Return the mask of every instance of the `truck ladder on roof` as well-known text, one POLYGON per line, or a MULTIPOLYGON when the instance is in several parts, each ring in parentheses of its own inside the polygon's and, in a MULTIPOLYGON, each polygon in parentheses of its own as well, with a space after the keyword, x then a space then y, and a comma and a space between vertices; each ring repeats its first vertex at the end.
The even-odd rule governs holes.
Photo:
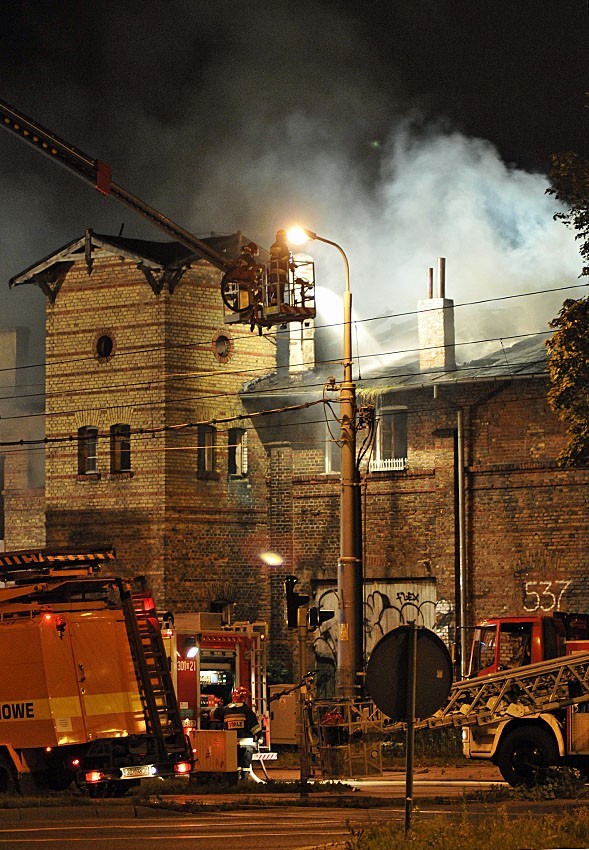
POLYGON ((82 551, 76 550, 63 550, 59 552, 54 552, 44 549, 20 550, 0 553, 0 580, 10 580, 14 574, 39 573, 45 574, 63 570, 73 570, 78 567, 84 567, 99 573, 101 564, 115 559, 116 555, 114 548, 94 549, 82 551))
POLYGON ((459 682, 452 686, 448 703, 433 716, 419 723, 420 727, 438 728, 445 726, 483 726, 516 717, 523 717, 543 712, 549 712, 572 705, 589 702, 589 652, 581 652, 546 661, 459 682))
POLYGON ((144 595, 132 595, 129 585, 121 579, 117 579, 129 640, 136 669, 141 699, 144 711, 147 733, 155 739, 158 752, 158 760, 166 762, 170 748, 190 758, 190 749, 182 725, 168 660, 162 639, 159 625, 155 611, 147 611, 143 605, 144 595))

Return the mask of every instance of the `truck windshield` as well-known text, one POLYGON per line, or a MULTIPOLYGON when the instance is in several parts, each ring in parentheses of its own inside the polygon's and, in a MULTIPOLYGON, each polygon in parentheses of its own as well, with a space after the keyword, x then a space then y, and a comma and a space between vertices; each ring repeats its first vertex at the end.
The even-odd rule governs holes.
POLYGON ((495 658, 496 630, 496 625, 478 628, 475 631, 472 647, 469 676, 477 676, 482 671, 494 664, 495 658))
POLYGON ((514 668, 531 663, 531 637, 532 623, 501 623, 501 632, 499 658, 499 669, 514 668))

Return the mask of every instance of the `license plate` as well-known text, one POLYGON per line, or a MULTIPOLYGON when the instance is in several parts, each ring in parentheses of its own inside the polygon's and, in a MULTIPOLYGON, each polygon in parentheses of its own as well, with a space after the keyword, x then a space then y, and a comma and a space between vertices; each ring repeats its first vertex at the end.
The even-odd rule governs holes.
POLYGON ((152 776, 152 765, 143 765, 139 766, 121 767, 121 778, 135 778, 148 777, 152 776))

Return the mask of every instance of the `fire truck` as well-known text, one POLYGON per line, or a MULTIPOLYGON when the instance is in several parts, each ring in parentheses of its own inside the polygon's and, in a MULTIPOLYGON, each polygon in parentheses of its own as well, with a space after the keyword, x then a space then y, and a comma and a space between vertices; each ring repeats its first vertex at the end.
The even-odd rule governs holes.
POLYGON ((468 678, 453 685, 446 705, 432 717, 418 725, 433 728, 452 726, 462 729, 464 755, 473 759, 487 759, 496 764, 505 780, 513 786, 531 784, 544 777, 548 765, 566 765, 578 768, 584 775, 589 775, 589 615, 555 612, 553 616, 487 619, 475 628, 468 678))
POLYGON ((93 795, 120 795, 144 778, 186 775, 192 770, 192 752, 182 723, 154 601, 142 580, 131 583, 120 578, 101 575, 101 566, 115 558, 114 550, 79 552, 35 550, 0 554, 0 792, 19 789, 29 792, 42 785, 57 790, 67 788, 73 781, 93 795))
POLYGON ((265 762, 276 758, 276 753, 270 752, 270 734, 266 674, 266 643, 267 625, 262 622, 238 622, 223 624, 221 613, 167 613, 162 617, 162 635, 170 663, 171 674, 178 700, 183 727, 191 743, 196 774, 237 773, 237 744, 236 733, 222 730, 214 717, 214 710, 218 705, 230 703, 233 689, 239 686, 245 687, 251 695, 251 706, 260 721, 263 733, 254 757, 265 774, 265 762))

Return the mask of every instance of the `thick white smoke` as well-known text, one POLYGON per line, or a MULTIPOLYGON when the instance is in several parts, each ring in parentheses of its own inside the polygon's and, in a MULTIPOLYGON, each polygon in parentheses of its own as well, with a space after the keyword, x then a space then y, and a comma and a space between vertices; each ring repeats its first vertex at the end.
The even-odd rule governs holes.
MULTIPOLYGON (((0 61, 4 86, 0 95, 86 152, 111 163, 116 181, 199 235, 240 230, 268 246, 277 229, 296 220, 343 245, 350 259, 355 311, 362 317, 410 311, 425 293, 425 271, 440 255, 447 258, 447 294, 458 303, 574 283, 581 266, 572 234, 552 219, 553 201, 544 194, 547 178, 506 166, 492 145, 430 120, 437 110, 435 96, 410 95, 413 74, 422 72, 396 58, 395 41, 375 39, 373 14, 360 14, 353 3, 300 1, 295 8, 253 0, 245 7, 234 0, 153 2, 100 0, 82 14, 72 15, 68 4, 47 4, 46 18, 23 14, 9 24, 18 31, 20 50, 0 61)), ((0 231, 0 323, 19 324, 23 315, 34 324, 32 339, 41 349, 43 297, 35 290, 7 292, 6 279, 90 228, 115 234, 125 221, 125 235, 156 239, 166 238, 125 208, 97 196, 95 192, 4 133, 0 135, 0 192, 5 213, 0 231)), ((541 330, 568 293, 512 301, 500 309, 460 308, 455 315, 459 340, 541 330)), ((398 4, 399 26, 415 22, 413 50, 429 50, 423 19, 442 27, 452 8, 407 0, 398 4)), ((332 248, 314 245, 318 282, 338 294, 344 285, 340 259, 332 248)), ((376 349, 378 332, 363 340, 359 329, 359 344, 366 354, 376 349)), ((328 321, 336 321, 335 307, 319 304, 328 321)), ((436 38, 432 48, 443 52, 443 43, 436 38)))

